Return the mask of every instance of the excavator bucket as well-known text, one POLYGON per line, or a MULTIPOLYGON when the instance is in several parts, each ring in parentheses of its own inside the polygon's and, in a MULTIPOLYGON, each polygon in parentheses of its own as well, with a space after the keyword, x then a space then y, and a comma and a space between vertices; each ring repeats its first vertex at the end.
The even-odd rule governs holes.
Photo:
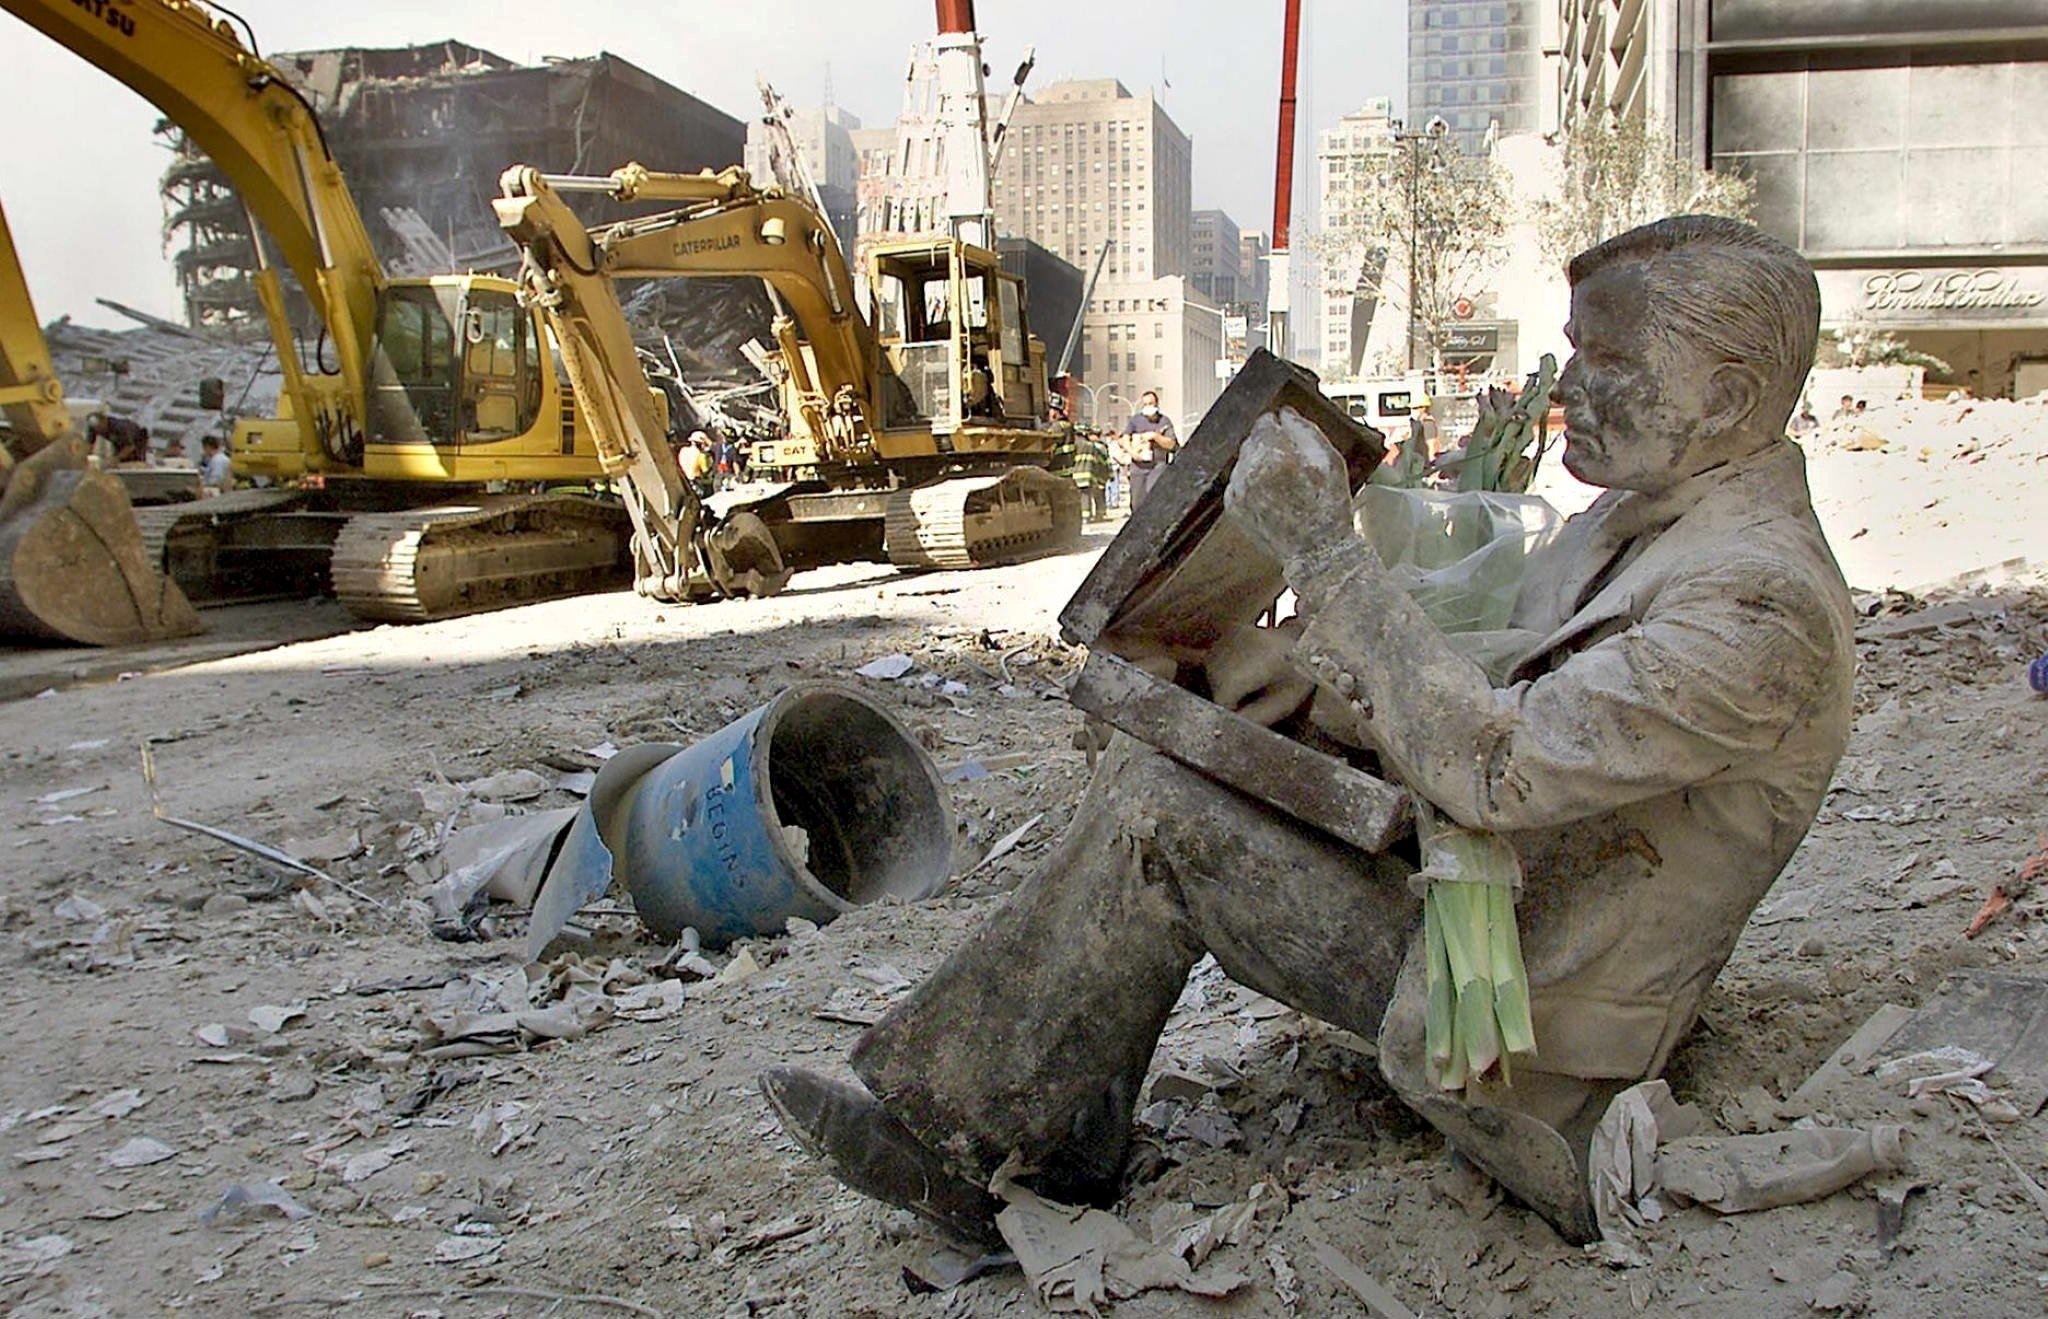
POLYGON ((6 486, 0 492, 0 637, 104 646, 126 645, 196 634, 204 630, 198 615, 177 585, 147 560, 133 509, 120 482, 110 475, 86 468, 84 440, 74 436, 48 445, 29 458, 0 472, 6 486))

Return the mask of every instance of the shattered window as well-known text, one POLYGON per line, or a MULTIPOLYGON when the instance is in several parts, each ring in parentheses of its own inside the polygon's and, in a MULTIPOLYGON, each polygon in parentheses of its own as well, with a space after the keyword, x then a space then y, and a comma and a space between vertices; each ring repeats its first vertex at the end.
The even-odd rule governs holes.
POLYGON ((1010 280, 999 280, 998 285, 1001 344, 1001 351, 1009 363, 1021 363, 1025 357, 1023 318, 1017 282, 1010 280))

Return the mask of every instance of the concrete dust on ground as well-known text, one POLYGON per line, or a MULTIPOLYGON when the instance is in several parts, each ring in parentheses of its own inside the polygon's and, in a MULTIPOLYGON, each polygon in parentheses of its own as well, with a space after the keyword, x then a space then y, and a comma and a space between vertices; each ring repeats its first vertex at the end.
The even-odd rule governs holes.
MULTIPOLYGON (((414 627, 348 633, 13 703, 0 787, 10 882, 0 894, 0 1009, 11 1024, 0 1092, 0 1304, 14 1313, 996 1315, 1037 1309, 1015 1269, 932 1291, 934 1242, 907 1219, 840 1188, 782 1134, 753 1085, 761 1067, 788 1061, 839 1074, 859 1028, 927 973, 1037 863, 1065 825, 1088 774, 1075 712, 1056 697, 1081 657, 1057 641, 1054 617, 1092 562, 1102 536, 1081 553, 983 573, 906 575, 864 567, 805 574, 780 598, 681 609, 614 594, 414 627), (576 802, 555 784, 613 745, 702 737, 798 679, 852 682, 896 713, 947 771, 959 825, 954 880, 929 902, 867 906, 833 923, 706 954, 653 942, 617 895, 589 918, 591 938, 539 967, 521 964, 522 917, 498 910, 464 943, 433 938, 423 900, 452 827, 576 802), (137 765, 150 740, 165 811, 291 850, 337 882, 312 881, 154 820, 137 765), (914 666, 903 682, 855 677, 861 664, 902 652, 914 666), (500 1030, 450 1038, 448 1024, 502 1012, 500 1030), (980 866, 994 842, 1029 824, 1013 852, 980 866)), ((1713 991, 1670 1080, 1721 1131, 1779 1129, 1799 1120, 1906 1125, 1910 1169, 1807 1205, 1724 1219, 1685 1208, 1650 1226, 1647 1268, 1603 1267, 1455 1163, 1379 1081, 1370 1046, 1198 968, 1162 1039, 1122 1217, 1147 1235, 1209 1224, 1214 1263, 1247 1279, 1221 1301, 1149 1292, 1117 1307, 1131 1315, 1355 1313, 1359 1272, 1418 1315, 2038 1314, 2048 1303, 2048 1209, 2027 1182, 2048 1183, 2048 1121, 2033 1112, 1987 1126, 1956 1102, 1854 1077, 1813 1103, 1793 1092, 1873 1012, 1928 1002, 1957 969, 2042 969, 2042 937, 2027 893, 1973 941, 1961 933, 1995 884, 2012 882, 2042 833, 2048 738, 2022 670, 2048 643, 2048 596, 2013 588, 1934 615, 1899 594, 1867 596, 1857 728, 1833 796, 1713 991)), ((1918 531, 1917 562, 1941 565, 1971 553, 1918 531)), ((1873 451, 1817 452, 1815 487, 1873 451)), ((1948 488, 1956 525, 1971 511, 1967 478, 1948 488)), ((1851 581, 1873 592, 1897 580, 1869 569, 1851 581)))

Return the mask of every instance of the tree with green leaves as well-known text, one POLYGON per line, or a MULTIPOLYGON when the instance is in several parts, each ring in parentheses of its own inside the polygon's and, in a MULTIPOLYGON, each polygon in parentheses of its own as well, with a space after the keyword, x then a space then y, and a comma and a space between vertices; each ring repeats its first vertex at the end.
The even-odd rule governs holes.
POLYGON ((1571 128, 1564 138, 1562 186, 1557 196, 1538 203, 1536 218, 1540 243, 1545 257, 1562 264, 1579 252, 1635 227, 1674 215, 1709 214, 1749 220, 1754 202, 1754 185, 1736 173, 1706 169, 1677 153, 1669 136, 1644 120, 1596 116, 1571 128))
POLYGON ((1460 301, 1477 301, 1506 260, 1510 203, 1504 173, 1490 157, 1465 156, 1445 133, 1400 134, 1388 140, 1387 151, 1352 157, 1344 177, 1332 181, 1333 203, 1322 233, 1311 241, 1317 257, 1362 295, 1376 300, 1381 311, 1413 320, 1415 365, 1441 372, 1442 348, 1460 301))

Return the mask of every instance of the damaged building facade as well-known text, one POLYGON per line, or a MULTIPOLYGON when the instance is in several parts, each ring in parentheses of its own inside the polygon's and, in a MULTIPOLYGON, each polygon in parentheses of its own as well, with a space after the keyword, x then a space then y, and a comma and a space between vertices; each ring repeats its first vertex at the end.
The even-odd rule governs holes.
MULTIPOLYGON (((447 41, 403 48, 315 50, 273 56, 315 110, 386 269, 396 274, 511 269, 518 259, 490 210, 504 168, 522 162, 556 173, 603 173, 632 160, 675 172, 725 168, 744 159, 746 132, 741 121, 612 54, 523 67, 478 47, 447 41)), ((258 330, 262 315, 251 278, 259 263, 246 214, 224 176, 173 127, 164 126, 178 153, 162 179, 166 229, 191 325, 258 330)), ((637 322, 656 339, 665 331, 688 373, 731 375, 747 371, 739 344, 765 332, 770 312, 757 282, 705 280, 631 292, 637 322)), ((593 222, 619 218, 627 209, 599 197, 578 202, 593 222)), ((294 317, 307 329, 305 300, 293 296, 294 317)))

